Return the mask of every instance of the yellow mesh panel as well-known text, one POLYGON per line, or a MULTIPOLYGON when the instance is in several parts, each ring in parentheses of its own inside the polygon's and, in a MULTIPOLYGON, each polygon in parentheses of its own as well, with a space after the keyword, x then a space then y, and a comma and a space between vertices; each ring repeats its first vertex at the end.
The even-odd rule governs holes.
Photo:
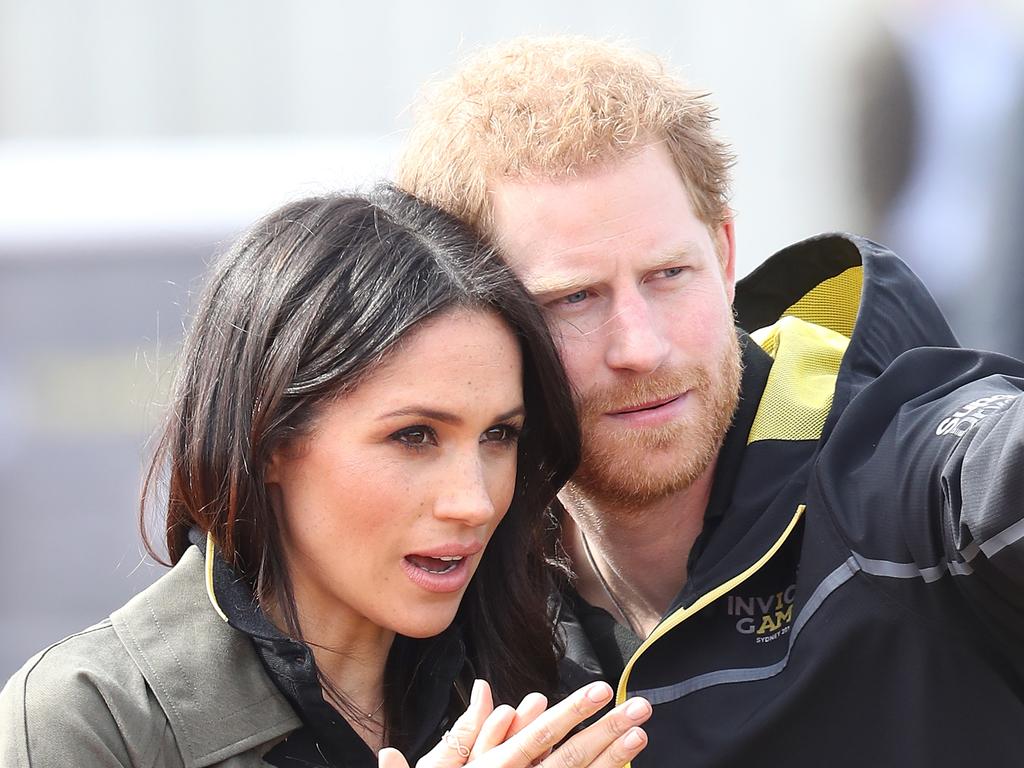
POLYGON ((848 269, 836 276, 820 283, 784 312, 782 316, 796 316, 810 323, 834 330, 849 338, 852 334, 858 311, 863 277, 863 267, 857 266, 848 269))
POLYGON ((751 337, 775 358, 748 440, 748 444, 761 440, 798 440, 817 439, 820 435, 832 401, 838 369, 850 339, 836 332, 791 316, 784 317, 772 326, 756 331, 751 337))

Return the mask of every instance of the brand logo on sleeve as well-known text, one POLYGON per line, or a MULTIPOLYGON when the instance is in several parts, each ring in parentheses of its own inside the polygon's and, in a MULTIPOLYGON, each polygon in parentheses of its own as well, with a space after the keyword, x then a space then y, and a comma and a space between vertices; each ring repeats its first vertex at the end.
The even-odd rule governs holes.
POLYGON ((963 405, 954 413, 940 422, 936 429, 935 435, 947 435, 962 436, 972 429, 982 420, 987 417, 1005 410, 1019 396, 999 394, 980 398, 963 405))

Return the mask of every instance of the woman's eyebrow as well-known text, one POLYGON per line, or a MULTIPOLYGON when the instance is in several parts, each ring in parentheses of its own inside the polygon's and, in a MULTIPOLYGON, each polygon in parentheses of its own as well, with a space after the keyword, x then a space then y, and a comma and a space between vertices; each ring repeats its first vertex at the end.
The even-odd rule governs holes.
POLYGON ((511 410, 496 417, 496 421, 505 421, 517 417, 525 417, 525 408, 522 404, 511 410))
POLYGON ((382 414, 377 420, 382 420, 395 417, 413 416, 426 418, 432 420, 455 425, 461 424, 463 420, 460 416, 451 412, 425 406, 412 405, 382 414))
MULTIPOLYGON (((463 418, 457 414, 431 407, 415 405, 398 409, 381 415, 377 420, 383 420, 396 417, 414 416, 454 425, 459 425, 463 423, 463 418)), ((494 421, 502 421, 526 414, 524 405, 519 405, 514 408, 496 417, 494 421)))

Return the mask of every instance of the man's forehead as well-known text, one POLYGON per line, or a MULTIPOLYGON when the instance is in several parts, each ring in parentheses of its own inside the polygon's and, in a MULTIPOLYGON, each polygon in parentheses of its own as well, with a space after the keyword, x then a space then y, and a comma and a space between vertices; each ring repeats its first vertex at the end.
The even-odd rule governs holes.
POLYGON ((573 177, 492 179, 488 184, 492 205, 494 239, 509 263, 532 292, 538 294, 599 284, 618 274, 665 268, 680 258, 708 250, 711 244, 706 225, 696 217, 687 191, 669 154, 658 144, 610 166, 596 167, 573 177))

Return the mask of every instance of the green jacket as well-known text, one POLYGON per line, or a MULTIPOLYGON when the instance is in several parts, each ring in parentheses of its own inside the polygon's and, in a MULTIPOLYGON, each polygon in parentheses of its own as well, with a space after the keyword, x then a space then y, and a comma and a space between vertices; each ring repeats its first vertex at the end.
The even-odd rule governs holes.
POLYGON ((204 557, 192 546, 172 570, 101 623, 57 643, 34 657, 0 690, 0 766, 22 768, 136 766, 140 768, 199 768, 205 766, 261 766, 263 754, 302 723, 267 675, 248 637, 226 624, 207 596, 204 557))

